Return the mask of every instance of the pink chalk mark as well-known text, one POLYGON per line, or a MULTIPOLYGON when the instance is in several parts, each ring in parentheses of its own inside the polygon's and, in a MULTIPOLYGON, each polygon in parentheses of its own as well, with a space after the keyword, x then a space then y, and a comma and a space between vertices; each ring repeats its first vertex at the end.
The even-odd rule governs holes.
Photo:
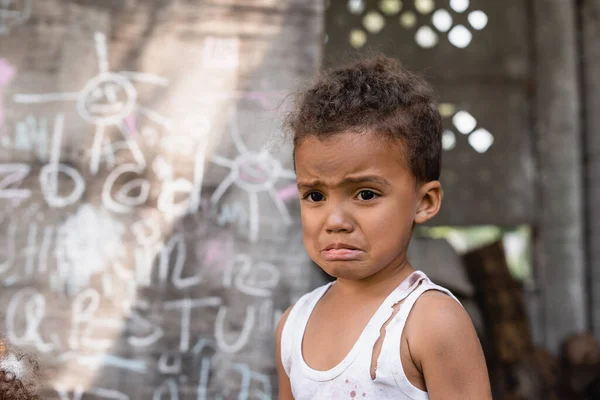
POLYGON ((7 86, 14 77, 16 73, 16 70, 6 59, 0 58, 0 88, 7 86))
POLYGON ((296 184, 292 184, 278 191, 277 196, 280 200, 287 201, 291 199, 299 197, 298 196, 298 192, 296 184))
POLYGON ((16 70, 6 59, 0 58, 0 129, 4 123, 4 104, 2 92, 4 88, 10 83, 16 74, 16 70))
POLYGON ((136 135, 137 133, 137 119, 135 114, 132 113, 123 119, 128 133, 132 135, 136 135))
POLYGON ((207 241, 206 248, 204 256, 203 265, 213 265, 220 262, 226 261, 228 255, 231 255, 233 252, 233 244, 230 239, 218 238, 207 241))
POLYGON ((214 263, 219 260, 222 256, 221 257, 222 251, 222 245, 219 241, 215 240, 211 240, 207 245, 203 265, 210 265, 214 263))

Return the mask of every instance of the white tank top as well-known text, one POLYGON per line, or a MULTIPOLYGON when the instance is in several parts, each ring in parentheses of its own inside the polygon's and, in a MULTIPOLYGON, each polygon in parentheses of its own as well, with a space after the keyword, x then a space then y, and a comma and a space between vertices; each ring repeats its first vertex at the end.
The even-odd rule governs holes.
POLYGON ((384 400, 388 399, 401 400, 429 400, 428 394, 411 384, 404 373, 400 357, 401 334, 411 309, 421 294, 429 290, 437 290, 445 293, 458 301, 448 290, 435 284, 421 271, 415 271, 400 284, 384 301, 375 313, 348 354, 338 365, 327 371, 314 370, 306 364, 302 354, 302 341, 309 318, 316 304, 334 282, 322 286, 300 298, 293 307, 283 328, 281 340, 281 356, 283 366, 290 380, 294 400, 336 399, 365 400, 371 399, 384 400), (373 348, 380 335, 380 329, 393 314, 393 306, 403 300, 399 310, 388 324, 376 366, 376 379, 372 380, 370 372, 373 348))

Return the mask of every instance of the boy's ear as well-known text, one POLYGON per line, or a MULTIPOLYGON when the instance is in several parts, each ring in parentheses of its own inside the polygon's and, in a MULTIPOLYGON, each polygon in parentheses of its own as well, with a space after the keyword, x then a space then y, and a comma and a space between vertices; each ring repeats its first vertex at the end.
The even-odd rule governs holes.
POLYGON ((440 182, 436 180, 437 181, 431 181, 424 184, 419 188, 418 195, 418 200, 414 222, 418 224, 424 223, 435 216, 438 213, 441 206, 442 198, 442 190, 440 182))

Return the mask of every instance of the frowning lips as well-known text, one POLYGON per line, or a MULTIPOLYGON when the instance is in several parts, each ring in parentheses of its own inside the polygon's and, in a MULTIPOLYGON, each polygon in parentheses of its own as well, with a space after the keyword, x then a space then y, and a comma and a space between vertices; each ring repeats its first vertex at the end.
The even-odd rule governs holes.
POLYGON ((358 260, 364 252, 360 249, 354 246, 348 244, 342 243, 333 243, 324 248, 321 252, 323 259, 327 261, 347 261, 358 260))
POLYGON ((358 247, 343 243, 333 243, 324 248, 323 251, 334 250, 342 249, 355 250, 360 250, 358 247))

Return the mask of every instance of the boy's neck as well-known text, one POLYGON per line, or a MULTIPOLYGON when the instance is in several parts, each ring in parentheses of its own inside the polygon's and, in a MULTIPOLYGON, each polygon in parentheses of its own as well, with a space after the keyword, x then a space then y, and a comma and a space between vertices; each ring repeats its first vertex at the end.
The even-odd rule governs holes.
POLYGON ((361 280, 337 279, 335 284, 337 293, 343 296, 362 297, 362 298, 387 296, 409 276, 415 271, 405 255, 402 260, 389 265, 377 273, 367 278, 361 280))

